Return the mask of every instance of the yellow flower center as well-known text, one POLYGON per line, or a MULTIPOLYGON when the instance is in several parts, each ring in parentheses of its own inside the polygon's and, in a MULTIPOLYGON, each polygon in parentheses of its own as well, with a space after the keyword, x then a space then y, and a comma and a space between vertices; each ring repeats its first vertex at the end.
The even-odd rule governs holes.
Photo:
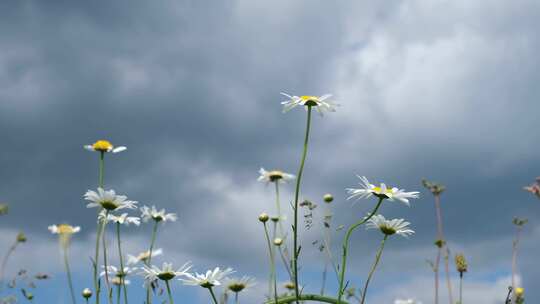
POLYGON ((270 171, 268 174, 270 181, 275 181, 283 178, 283 172, 278 170, 272 170, 274 171, 270 171))
POLYGON ((524 288, 520 287, 517 287, 515 291, 516 296, 522 296, 524 293, 524 288))
POLYGON ((379 194, 388 194, 392 194, 392 190, 391 188, 387 188, 385 192, 384 193, 382 192, 382 188, 380 187, 374 187, 372 190, 379 194))
POLYGON ((74 232, 74 228, 72 226, 65 224, 61 224, 57 226, 58 230, 58 233, 62 235, 69 234, 73 234, 74 232))
POLYGON ((97 140, 92 146, 94 150, 99 151, 105 152, 109 151, 113 147, 111 143, 109 141, 105 140, 97 140))
POLYGON ((318 105, 320 101, 318 97, 316 96, 309 96, 305 95, 307 96, 300 96, 301 100, 304 102, 304 105, 309 106, 318 106, 318 105))

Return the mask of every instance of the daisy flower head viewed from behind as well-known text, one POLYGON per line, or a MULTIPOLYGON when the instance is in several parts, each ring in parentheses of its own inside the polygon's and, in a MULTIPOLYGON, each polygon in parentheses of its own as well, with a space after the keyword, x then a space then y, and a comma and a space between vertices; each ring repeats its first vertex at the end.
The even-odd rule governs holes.
MULTIPOLYGON (((130 217, 129 218, 128 213, 124 213, 118 216, 111 214, 110 213, 107 217, 107 221, 109 222, 113 222, 119 224, 126 224, 124 225, 128 226, 131 224, 138 226, 140 225, 140 218, 138 217, 130 217)), ((100 213, 100 217, 104 217, 104 214, 100 213)))
POLYGON ((126 209, 124 208, 133 209, 137 209, 136 204, 139 202, 127 200, 127 197, 123 195, 117 195, 114 190, 105 190, 102 188, 98 188, 97 191, 89 190, 84 194, 84 199, 91 202, 87 204, 87 208, 101 207, 109 211, 115 210, 126 209))
POLYGON ((151 267, 143 264, 141 275, 144 275, 145 286, 150 286, 151 283, 157 280, 168 281, 178 276, 183 276, 187 275, 187 271, 192 267, 189 261, 176 270, 174 270, 172 264, 164 262, 161 269, 153 264, 151 267))
POLYGON ((214 286, 219 286, 226 277, 231 274, 235 272, 232 268, 228 268, 222 271, 218 266, 213 270, 208 270, 205 274, 193 273, 186 273, 184 277, 180 279, 184 285, 195 286, 200 286, 204 288, 210 288, 214 286))
POLYGON ((85 145, 84 148, 89 151, 95 151, 103 153, 110 152, 114 153, 118 153, 126 150, 127 148, 123 146, 114 147, 109 141, 105 140, 98 140, 93 144, 89 145, 85 145))
POLYGON ((138 268, 136 267, 129 267, 125 266, 122 270, 114 266, 110 265, 108 265, 106 271, 104 266, 101 266, 105 269, 100 273, 100 276, 104 276, 105 274, 106 273, 111 276, 122 278, 123 278, 135 272, 138 268))
POLYGON ((255 280, 254 278, 248 276, 244 276, 240 278, 230 278, 226 279, 226 283, 225 284, 228 290, 229 290, 236 293, 246 290, 256 285, 255 280))
POLYGON ((349 195, 348 199, 357 198, 359 199, 364 198, 368 198, 374 195, 375 196, 381 199, 387 199, 391 201, 397 200, 409 206, 409 198, 419 198, 419 192, 415 191, 411 192, 407 192, 402 189, 395 187, 387 187, 383 182, 378 186, 371 184, 365 176, 357 176, 360 178, 361 182, 360 181, 361 188, 348 188, 346 189, 349 195))
POLYGON ((259 170, 259 176, 257 180, 263 182, 269 183, 272 182, 276 182, 285 183, 289 181, 296 179, 295 175, 283 172, 284 171, 278 170, 266 171, 262 166, 259 170))
MULTIPOLYGON (((135 256, 128 254, 127 257, 127 264, 130 265, 134 265, 140 262, 146 263, 149 260, 150 256, 150 250, 142 252, 141 253, 136 256, 135 256)), ((162 248, 158 248, 158 249, 153 250, 151 256, 152 258, 163 254, 163 252, 162 248)))
POLYGON ((169 221, 173 222, 177 220, 177 215, 174 213, 166 213, 165 209, 161 209, 159 212, 154 205, 151 208, 144 206, 140 208, 141 212, 141 217, 143 221, 144 222, 148 222, 149 220, 153 220, 156 222, 165 222, 169 221))
POLYGON ((60 224, 58 225, 52 225, 48 227, 49 231, 54 234, 58 234, 59 236, 60 243, 65 250, 69 244, 72 235, 79 232, 81 227, 77 226, 73 226, 66 224, 60 224))
POLYGON ((283 105, 283 112, 285 113, 298 106, 314 107, 318 113, 323 114, 323 112, 336 112, 335 107, 339 105, 327 99, 333 96, 331 94, 327 94, 320 96, 292 96, 286 93, 282 92, 280 94, 287 97, 288 99, 280 103, 283 105))
POLYGON ((410 224, 403 219, 396 219, 388 220, 382 215, 375 215, 369 219, 366 225, 366 229, 378 229, 384 234, 388 236, 391 235, 396 234, 400 235, 404 237, 408 237, 410 235, 414 234, 413 230, 408 228, 410 224))

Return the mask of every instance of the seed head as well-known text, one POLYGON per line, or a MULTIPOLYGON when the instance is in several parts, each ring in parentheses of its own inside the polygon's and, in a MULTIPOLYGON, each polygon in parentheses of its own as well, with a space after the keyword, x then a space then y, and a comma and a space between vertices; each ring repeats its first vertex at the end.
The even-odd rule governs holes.
POLYGON ((467 272, 467 268, 468 266, 464 255, 460 253, 455 256, 455 263, 457 271, 461 274, 462 274, 465 272, 467 272))
POLYGON ((83 298, 87 299, 91 297, 92 296, 92 292, 89 288, 85 288, 82 292, 82 294, 83 298))

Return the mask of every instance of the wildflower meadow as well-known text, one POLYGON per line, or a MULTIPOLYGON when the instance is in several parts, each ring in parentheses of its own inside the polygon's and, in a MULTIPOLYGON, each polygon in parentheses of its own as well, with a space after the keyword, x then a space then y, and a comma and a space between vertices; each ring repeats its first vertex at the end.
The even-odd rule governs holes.
POLYGON ((365 304, 534 304, 540 300, 535 286, 540 274, 535 258, 538 254, 540 186, 537 125, 540 72, 538 24, 540 9, 535 1, 482 3, 438 1, 333 3, 300 1, 208 3, 184 1, 146 2, 45 3, 38 1, 8 1, 0 12, 6 26, 0 32, 16 34, 0 37, 0 132, 4 143, 0 158, 0 304, 30 303, 101 304, 155 303, 270 304, 302 303, 365 304))

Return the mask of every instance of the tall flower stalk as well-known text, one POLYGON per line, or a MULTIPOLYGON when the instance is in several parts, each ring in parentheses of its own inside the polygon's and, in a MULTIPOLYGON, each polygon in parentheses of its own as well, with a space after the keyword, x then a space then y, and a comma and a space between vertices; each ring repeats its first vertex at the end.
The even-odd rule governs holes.
POLYGON ((373 264, 366 280, 362 294, 360 304, 364 304, 369 284, 372 278, 376 268, 378 265, 384 249, 385 243, 389 235, 385 235, 376 254, 375 260, 373 264))
MULTIPOLYGON (((165 208, 158 211, 155 206, 150 207, 144 206, 140 208, 141 212, 141 217, 144 223, 145 222, 151 221, 155 224, 153 226, 148 258, 144 261, 147 266, 150 266, 153 254, 153 250, 154 248, 157 235, 158 226, 160 223, 164 223, 168 221, 172 221, 173 222, 177 220, 177 215, 174 213, 166 213, 165 208)), ((146 300, 147 298, 146 304, 151 304, 151 293, 152 283, 147 284, 146 300)))
MULTIPOLYGON (((93 144, 84 146, 84 149, 95 152, 99 152, 99 159, 98 182, 98 188, 103 189, 104 185, 104 161, 105 153, 118 153, 126 150, 127 148, 123 146, 115 147, 107 140, 98 140, 93 144)), ((93 263, 93 276, 94 286, 95 292, 96 304, 99 304, 100 300, 100 285, 98 273, 99 256, 100 248, 100 241, 103 236, 104 231, 105 227, 105 222, 98 219, 96 238, 95 253, 93 263)), ((98 214, 101 214, 101 207, 99 211, 98 209, 98 214)))
POLYGON ((270 238, 266 224, 269 219, 269 217, 266 213, 262 213, 258 218, 261 223, 263 224, 265 236, 267 243, 269 254, 270 263, 269 286, 269 298, 272 293, 276 304, 278 300, 277 287, 277 283, 275 265, 275 261, 274 250, 270 238))
POLYGON ((2 289, 3 285, 5 272, 5 268, 10 257, 16 249, 19 244, 27 241, 27 239, 24 233, 20 232, 19 232, 16 237, 14 243, 10 246, 3 259, 0 268, 0 290, 2 289))
POLYGON ((292 271, 294 276, 295 292, 296 303, 298 304, 300 295, 299 290, 298 259, 301 247, 298 243, 298 214, 300 187, 305 161, 307 155, 310 129, 312 112, 312 108, 315 108, 321 115, 325 111, 335 111, 335 104, 327 100, 333 95, 329 94, 321 96, 292 96, 285 93, 280 93, 288 98, 288 100, 282 102, 284 113, 298 106, 303 106, 307 111, 306 127, 302 154, 300 164, 298 171, 295 190, 294 207, 293 240, 293 267, 292 271))
POLYGON ((359 176, 361 188, 348 188, 347 191, 350 195, 348 199, 357 198, 369 198, 373 196, 378 197, 378 202, 371 212, 365 217, 349 227, 346 233, 343 243, 342 262, 340 266, 339 287, 338 291, 337 302, 339 304, 345 292, 344 284, 345 280, 346 267, 349 243, 349 240, 354 230, 368 221, 376 214, 384 199, 391 201, 399 201, 409 206, 409 198, 418 198, 419 193, 415 191, 411 192, 407 192, 402 189, 394 187, 387 187, 386 184, 382 183, 378 186, 371 184, 365 176, 359 176))
POLYGON ((435 202, 435 206, 437 226, 437 240, 434 242, 437 247, 437 254, 435 262, 433 266, 434 274, 434 284, 435 286, 434 303, 438 304, 439 294, 439 273, 441 256, 444 253, 445 276, 448 290, 450 303, 454 303, 453 300, 452 284, 450 279, 449 266, 449 261, 450 251, 444 238, 440 200, 440 195, 445 191, 446 187, 440 184, 428 181, 424 179, 422 182, 423 186, 433 194, 435 202))
MULTIPOLYGON (((521 237, 521 234, 523 227, 528 221, 527 219, 522 219, 517 217, 513 219, 513 223, 516 228, 516 232, 515 237, 513 241, 512 248, 512 274, 511 279, 512 289, 515 291, 517 287, 516 284, 517 268, 517 264, 518 250, 521 237)), ((513 296, 515 302, 515 295, 514 297, 513 296)))
POLYGON ((59 225, 52 225, 47 228, 51 231, 51 233, 59 235, 59 241, 63 256, 64 265, 67 277, 68 285, 73 304, 76 304, 76 300, 73 286, 70 268, 68 255, 69 247, 72 235, 80 231, 80 227, 76 227, 65 224, 61 224, 59 225))

